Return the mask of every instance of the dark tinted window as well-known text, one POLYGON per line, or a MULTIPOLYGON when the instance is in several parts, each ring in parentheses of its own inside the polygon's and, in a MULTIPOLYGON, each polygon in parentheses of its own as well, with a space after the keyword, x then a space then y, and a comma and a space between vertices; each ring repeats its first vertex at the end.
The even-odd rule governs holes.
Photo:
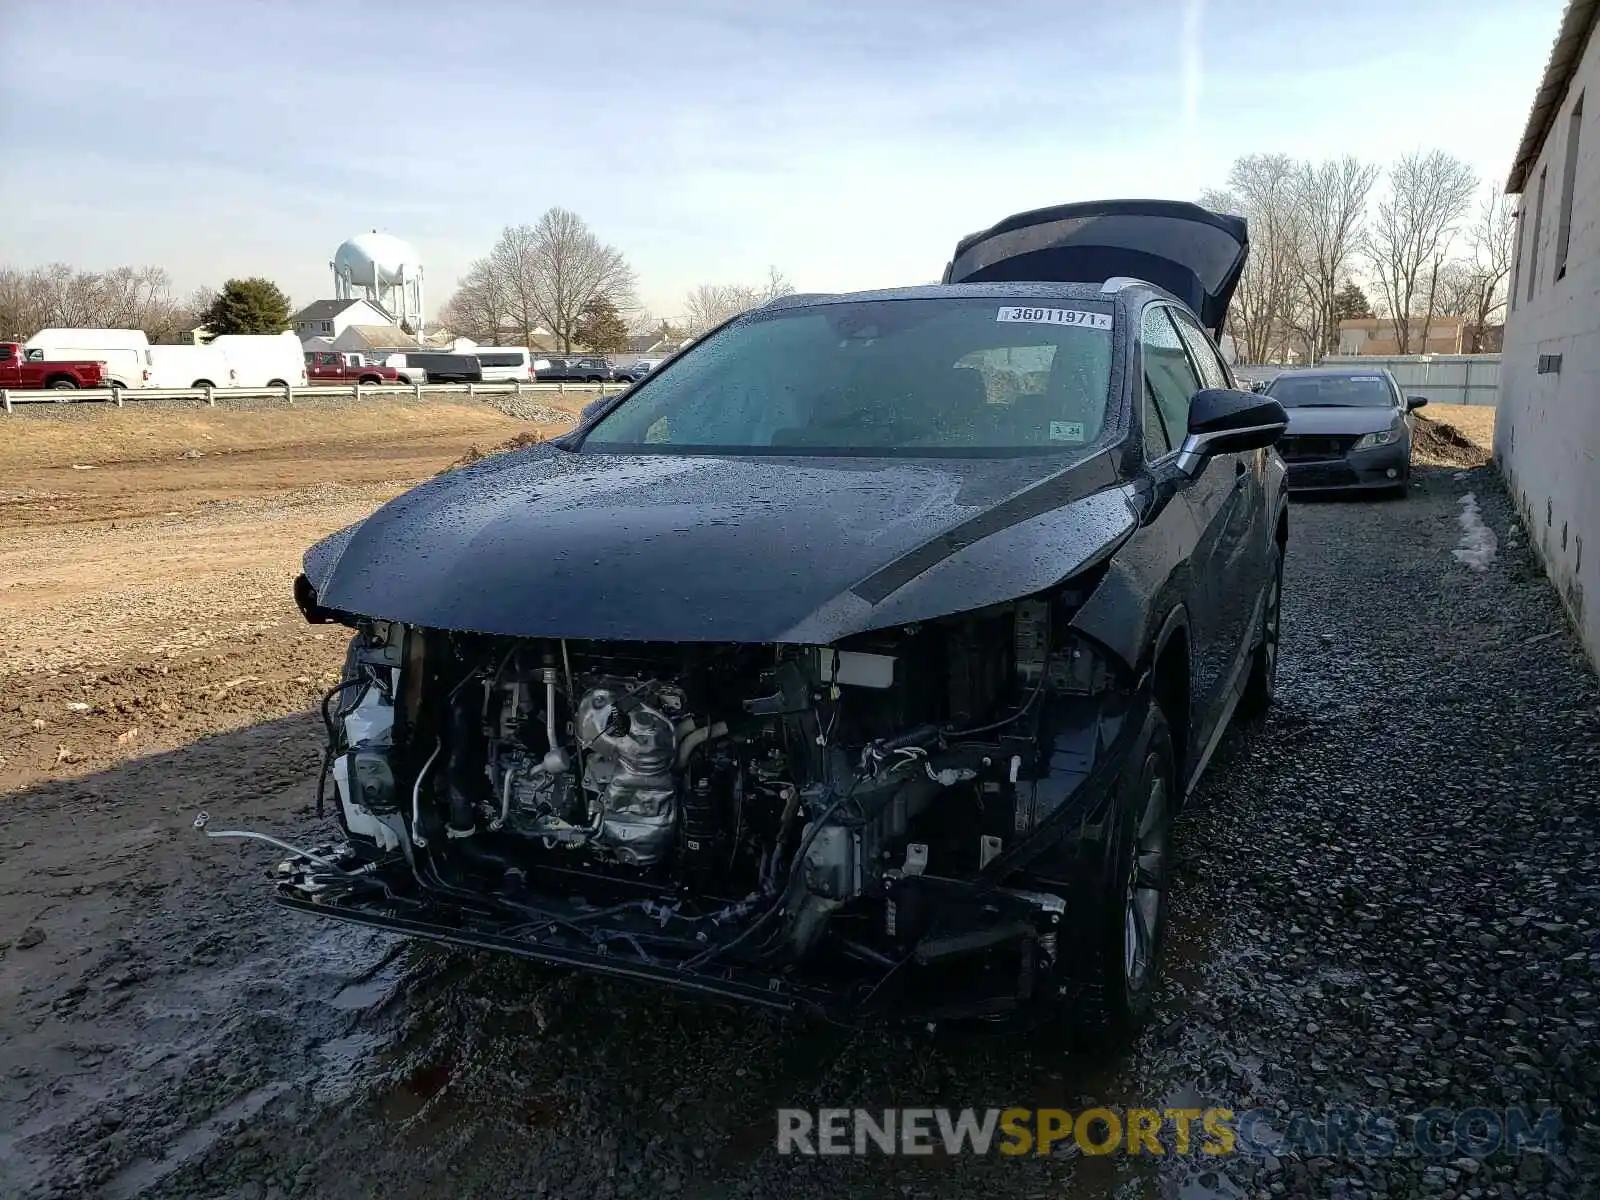
POLYGON ((1291 373, 1277 376, 1268 387, 1268 393, 1286 408, 1305 407, 1384 407, 1396 404, 1396 397, 1387 380, 1378 374, 1326 375, 1298 375, 1291 373))
POLYGON ((512 367, 521 366, 524 361, 522 355, 511 353, 501 353, 479 350, 476 355, 481 367, 512 367))
POLYGON ((417 367, 442 371, 458 371, 475 369, 479 365, 479 361, 475 356, 439 353, 435 354, 406 354, 407 365, 417 367))
POLYGON ((1169 310, 1198 370, 1204 387, 1224 389, 1231 386, 1225 367, 1209 339, 1187 315, 1177 310, 1169 310))
POLYGON ((1187 435, 1189 405, 1194 393, 1201 385, 1166 305, 1152 304, 1145 309, 1141 328, 1141 349, 1147 410, 1152 406, 1161 415, 1169 445, 1179 446, 1187 435))

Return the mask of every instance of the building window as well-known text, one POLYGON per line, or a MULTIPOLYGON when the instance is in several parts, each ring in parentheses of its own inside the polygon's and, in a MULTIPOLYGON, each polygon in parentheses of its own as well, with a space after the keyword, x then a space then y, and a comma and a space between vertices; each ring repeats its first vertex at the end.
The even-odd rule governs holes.
POLYGON ((1541 169, 1535 197, 1535 210, 1532 240, 1530 248, 1526 298, 1531 302, 1534 294, 1536 282, 1539 245, 1541 235, 1543 206, 1547 171, 1547 167, 1541 169))
POLYGON ((1566 271, 1578 161, 1579 143, 1585 97, 1581 93, 1569 116, 1565 152, 1556 253, 1556 279, 1564 277, 1566 271))
POLYGON ((1524 216, 1526 205, 1525 200, 1519 206, 1515 214, 1515 227, 1509 278, 1508 295, 1509 311, 1515 312, 1518 302, 1518 285, 1523 256, 1524 236, 1524 216))

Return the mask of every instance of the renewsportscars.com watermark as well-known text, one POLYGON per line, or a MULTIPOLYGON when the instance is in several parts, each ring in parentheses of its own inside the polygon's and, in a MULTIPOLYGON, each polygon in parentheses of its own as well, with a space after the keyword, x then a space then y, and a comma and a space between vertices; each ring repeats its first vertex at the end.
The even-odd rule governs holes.
POLYGON ((777 1151, 789 1155, 1051 1155, 1076 1151, 1090 1155, 1301 1155, 1379 1158, 1403 1156, 1487 1158, 1492 1155, 1558 1150, 1562 1126, 1558 1109, 1432 1108, 1408 1114, 1386 1109, 1331 1108, 1320 1113, 1214 1108, 1089 1108, 1081 1110, 1015 1107, 998 1109, 903 1108, 899 1109, 789 1108, 777 1110, 777 1151))

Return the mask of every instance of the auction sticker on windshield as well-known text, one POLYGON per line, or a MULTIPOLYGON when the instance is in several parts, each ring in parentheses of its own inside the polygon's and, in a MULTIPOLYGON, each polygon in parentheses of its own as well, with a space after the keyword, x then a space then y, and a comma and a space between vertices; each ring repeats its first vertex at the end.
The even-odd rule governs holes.
POLYGON ((1049 427, 1049 438, 1053 441, 1062 441, 1081 442, 1085 440, 1083 423, 1079 422, 1057 421, 1051 421, 1049 427))
POLYGON ((1017 322, 1062 325, 1108 330, 1112 328, 1113 319, 1111 314, 1072 309, 1009 306, 998 309, 996 320, 1000 322, 1017 322))

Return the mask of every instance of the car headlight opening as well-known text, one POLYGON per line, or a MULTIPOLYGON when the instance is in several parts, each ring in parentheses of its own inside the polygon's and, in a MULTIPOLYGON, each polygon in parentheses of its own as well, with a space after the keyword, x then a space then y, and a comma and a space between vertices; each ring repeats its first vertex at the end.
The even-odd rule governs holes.
POLYGON ((1375 448, 1394 443, 1400 440, 1404 427, 1397 425, 1386 430, 1365 434, 1355 444, 1353 449, 1360 450, 1375 448))

